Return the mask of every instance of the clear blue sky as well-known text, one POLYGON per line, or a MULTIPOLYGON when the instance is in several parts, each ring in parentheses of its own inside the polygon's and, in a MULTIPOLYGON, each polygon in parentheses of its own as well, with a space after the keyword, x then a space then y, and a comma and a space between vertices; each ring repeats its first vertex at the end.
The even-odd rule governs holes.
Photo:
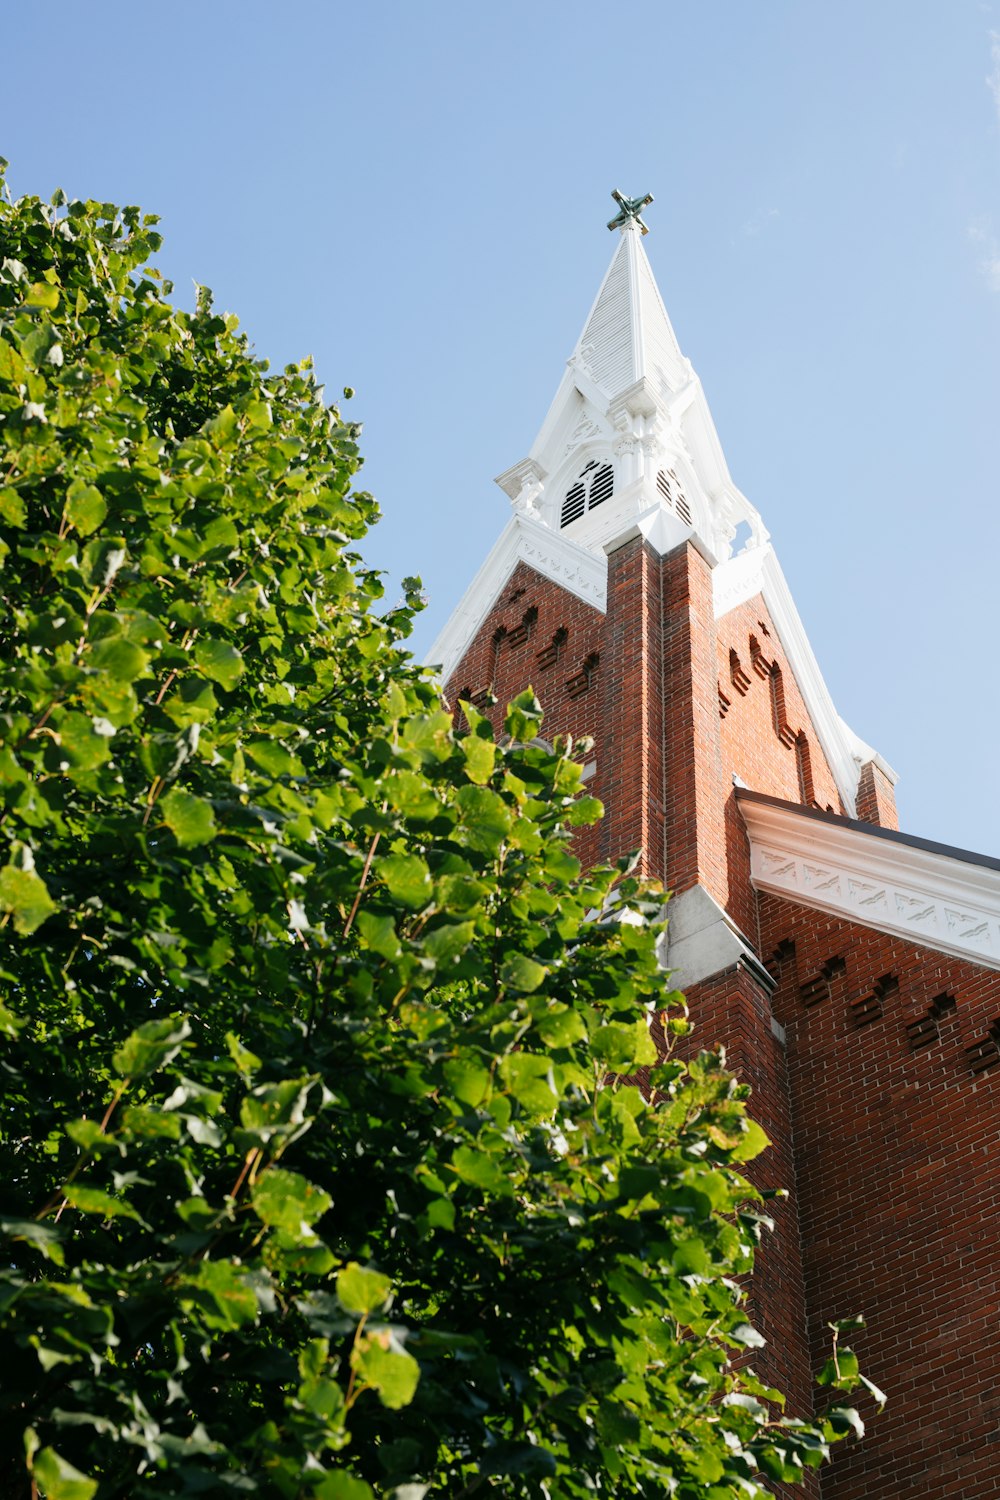
POLYGON ((352 415, 365 422, 366 480, 385 510, 367 554, 393 578, 420 572, 431 600, 414 647, 425 651, 505 521, 509 505, 491 478, 526 453, 611 255, 609 189, 655 194, 646 245, 681 343, 702 377, 734 479, 764 515, 840 713, 897 768, 903 826, 924 836, 1000 854, 997 586, 1000 449, 1000 1, 966 0, 621 0, 534 0, 268 4, 219 0, 148 7, 111 0, 52 0, 5 14, 0 139, 14 189, 134 202, 163 215, 164 267, 187 302, 193 278, 210 285, 274 363, 312 353, 332 395, 353 385, 352 415))

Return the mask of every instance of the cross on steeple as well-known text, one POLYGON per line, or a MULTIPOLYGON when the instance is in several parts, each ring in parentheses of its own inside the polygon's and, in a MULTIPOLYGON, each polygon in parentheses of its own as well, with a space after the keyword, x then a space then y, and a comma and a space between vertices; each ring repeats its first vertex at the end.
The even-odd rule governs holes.
POLYGON ((629 198, 624 195, 616 188, 612 193, 612 197, 620 206, 620 213, 608 223, 608 230, 625 227, 630 221, 634 221, 644 235, 648 233, 648 227, 643 221, 640 215, 642 209, 654 201, 651 193, 641 197, 629 198))

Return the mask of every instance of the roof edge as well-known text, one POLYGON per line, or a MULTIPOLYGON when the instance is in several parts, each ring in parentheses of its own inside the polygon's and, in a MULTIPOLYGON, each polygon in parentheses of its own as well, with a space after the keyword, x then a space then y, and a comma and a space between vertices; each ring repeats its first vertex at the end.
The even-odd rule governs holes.
POLYGON ((993 969, 1000 969, 1000 860, 739 788, 736 801, 751 839, 751 878, 756 889, 993 969))

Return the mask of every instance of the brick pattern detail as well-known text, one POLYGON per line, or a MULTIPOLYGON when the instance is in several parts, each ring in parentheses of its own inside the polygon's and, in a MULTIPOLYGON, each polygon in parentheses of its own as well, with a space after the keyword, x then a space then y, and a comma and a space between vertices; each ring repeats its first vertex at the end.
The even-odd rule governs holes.
POLYGON ((955 1010, 956 1002, 954 996, 946 992, 934 997, 925 1013, 914 1021, 907 1023, 907 1033, 911 1050, 915 1051, 939 1041, 941 1036, 940 1022, 946 1014, 955 1010))
POLYGON ((973 1074, 980 1074, 1000 1063, 1000 1019, 996 1019, 985 1034, 966 1049, 970 1069, 973 1074))
POLYGON ((749 854, 745 829, 734 798, 728 796, 734 774, 747 786, 770 795, 842 813, 846 812, 808 711, 760 595, 731 610, 716 623, 717 681, 732 681, 732 661, 749 661, 750 672, 743 671, 744 692, 734 694, 727 714, 719 723, 722 768, 720 794, 726 802, 727 907, 744 933, 756 931, 756 897, 750 883, 749 854))
MULTIPOLYGON (((818 972, 799 987, 799 995, 803 1005, 810 1006, 822 1000, 831 998, 836 991, 842 991, 847 962, 840 954, 829 958, 823 963, 818 972)), ((793 950, 795 944, 790 944, 793 950)))
POLYGON ((788 1080, 812 1368, 818 1368, 828 1352, 828 1320, 862 1312, 869 1326, 851 1338, 866 1373, 890 1395, 883 1414, 860 1402, 869 1429, 863 1443, 842 1445, 822 1477, 822 1500, 986 1499, 1000 1494, 1000 1392, 996 1380, 996 1327, 1000 1304, 996 1245, 1000 1236, 1000 1197, 993 1168, 1000 1143, 1000 1028, 997 975, 965 962, 774 897, 760 896, 762 951, 785 956, 770 965, 779 983, 772 1004, 786 1032, 788 1080), (844 967, 820 1002, 807 1004, 801 989, 838 955, 844 967), (857 1011, 875 1002, 879 1011, 857 1027, 857 1011))

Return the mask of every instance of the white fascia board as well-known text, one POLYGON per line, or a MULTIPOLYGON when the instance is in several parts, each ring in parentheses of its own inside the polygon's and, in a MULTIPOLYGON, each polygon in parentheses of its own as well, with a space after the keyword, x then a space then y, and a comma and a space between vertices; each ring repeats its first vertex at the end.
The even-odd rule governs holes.
POLYGON ((851 732, 837 713, 772 546, 768 543, 740 554, 716 568, 713 579, 716 620, 760 592, 763 598, 849 815, 855 815, 860 763, 865 759, 875 758, 875 752, 851 732))
POLYGON ((602 613, 606 612, 607 592, 607 558, 602 554, 596 554, 546 527, 517 513, 509 521, 453 613, 427 653, 427 660, 445 682, 459 663, 518 562, 522 561, 602 613))
POLYGON ((737 792, 737 802, 750 836, 752 881, 754 888, 992 969, 1000 969, 1000 866, 945 849, 814 813, 798 807, 737 792))

